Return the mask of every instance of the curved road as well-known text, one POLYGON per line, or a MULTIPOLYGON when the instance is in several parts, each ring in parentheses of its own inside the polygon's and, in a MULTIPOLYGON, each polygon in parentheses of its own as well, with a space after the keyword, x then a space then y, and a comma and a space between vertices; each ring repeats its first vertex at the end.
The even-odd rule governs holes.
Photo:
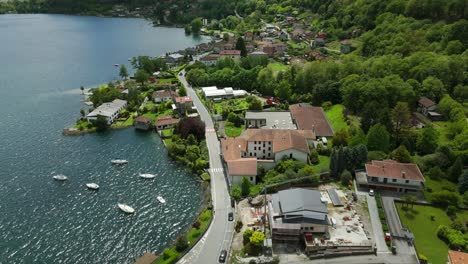
POLYGON ((200 240, 178 263, 181 264, 193 264, 218 263, 218 258, 221 250, 224 249, 229 252, 234 223, 228 221, 228 213, 231 209, 230 204, 230 198, 225 177, 220 155, 220 144, 215 131, 213 122, 209 113, 195 92, 185 79, 185 70, 178 77, 181 82, 187 89, 187 95, 191 97, 198 110, 199 115, 206 125, 206 129, 205 133, 207 146, 209 151, 209 161, 210 167, 209 171, 211 178, 211 186, 213 209, 214 214, 212 223, 206 233, 200 240))

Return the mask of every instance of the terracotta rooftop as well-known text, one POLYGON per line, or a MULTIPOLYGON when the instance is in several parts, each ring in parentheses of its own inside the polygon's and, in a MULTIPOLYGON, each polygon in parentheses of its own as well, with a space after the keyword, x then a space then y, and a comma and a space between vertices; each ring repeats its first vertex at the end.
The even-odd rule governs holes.
POLYGON ((166 125, 177 124, 179 121, 179 119, 176 119, 171 116, 161 116, 163 117, 159 117, 156 123, 156 126, 162 126, 166 125))
POLYGON ((322 108, 309 105, 305 104, 296 104, 290 106, 290 109, 292 117, 295 121, 298 129, 305 130, 310 130, 314 131, 317 137, 332 137, 334 132, 329 123, 322 108))
POLYGON ((142 116, 140 116, 136 118, 135 121, 135 122, 146 123, 151 123, 152 121, 152 119, 148 117, 142 116))
POLYGON ((152 97, 155 98, 160 98, 171 97, 175 96, 175 92, 174 92, 170 90, 160 90, 153 92, 152 97))
POLYGON ((418 102, 419 104, 423 105, 423 106, 428 108, 429 107, 436 105, 437 104, 433 102, 433 101, 426 97, 421 97, 418 102))
POLYGON ((236 176, 256 176, 257 174, 257 159, 255 158, 243 158, 241 159, 227 161, 228 171, 229 175, 236 176))
POLYGON ((365 165, 367 173, 370 176, 379 177, 383 177, 401 179, 413 180, 418 181, 425 181, 424 177, 416 164, 410 163, 400 163, 396 161, 392 160, 385 160, 381 161, 373 160, 365 165))
POLYGON ((183 96, 185 97, 176 97, 175 99, 176 103, 179 103, 192 102, 192 98, 188 96, 183 96))
POLYGON ((221 146, 223 154, 224 160, 228 161, 231 160, 236 160, 241 158, 241 151, 245 151, 246 147, 246 142, 244 139, 240 138, 222 138, 221 141, 221 146))
POLYGON ((309 152, 308 146, 307 139, 313 140, 316 138, 314 133, 311 131, 303 131, 301 132, 297 130, 279 129, 247 129, 242 133, 240 137, 249 142, 254 141, 271 141, 273 145, 273 152, 276 153, 285 150, 293 148, 303 152, 309 152))
POLYGON ((239 55, 240 57, 241 51, 239 50, 223 50, 222 52, 221 50, 219 54, 222 55, 239 55))
POLYGON ((450 263, 451 264, 467 264, 468 262, 468 253, 461 252, 459 251, 449 250, 448 252, 450 263))

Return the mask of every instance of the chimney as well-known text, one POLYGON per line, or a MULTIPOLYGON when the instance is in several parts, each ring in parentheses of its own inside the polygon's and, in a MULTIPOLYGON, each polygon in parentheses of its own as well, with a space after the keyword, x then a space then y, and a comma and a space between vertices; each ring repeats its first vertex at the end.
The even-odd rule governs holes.
POLYGON ((401 171, 401 175, 403 179, 404 178, 405 180, 406 176, 406 172, 405 171, 401 171))

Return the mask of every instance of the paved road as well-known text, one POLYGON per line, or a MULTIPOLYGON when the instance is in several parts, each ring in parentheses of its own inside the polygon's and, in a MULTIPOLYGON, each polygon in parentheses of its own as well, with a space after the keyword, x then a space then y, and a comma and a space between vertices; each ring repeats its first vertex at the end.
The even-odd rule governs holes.
POLYGON ((379 217, 378 210, 375 198, 376 197, 372 196, 366 195, 370 217, 371 222, 374 236, 374 240, 376 244, 378 253, 388 253, 389 251, 385 241, 381 223, 379 217))
POLYGON ((292 255, 286 256, 282 256, 280 263, 297 264, 301 263, 302 264, 418 264, 415 258, 411 256, 398 254, 393 256, 391 253, 382 253, 377 255, 378 256, 373 255, 351 256, 334 258, 324 259, 310 260, 305 257, 296 256, 292 255))
POLYGON ((188 96, 192 97, 194 104, 197 108, 201 118, 206 123, 206 140, 210 159, 209 161, 210 167, 209 171, 211 176, 211 186, 214 215, 212 223, 208 230, 199 242, 193 247, 191 251, 182 258, 178 263, 183 264, 194 264, 217 263, 220 251, 225 248, 229 252, 234 222, 229 222, 227 218, 228 213, 231 209, 230 204, 230 198, 225 177, 220 155, 220 145, 215 131, 213 122, 209 113, 192 88, 187 83, 184 76, 179 75, 179 79, 183 85, 187 88, 187 92, 188 96))

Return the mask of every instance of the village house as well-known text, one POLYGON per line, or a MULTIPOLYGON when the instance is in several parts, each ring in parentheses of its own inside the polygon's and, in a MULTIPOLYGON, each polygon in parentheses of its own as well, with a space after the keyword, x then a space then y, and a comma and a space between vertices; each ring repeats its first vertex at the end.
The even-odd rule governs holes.
POLYGON ((291 129, 295 130, 297 128, 292 119, 290 111, 246 111, 245 116, 245 122, 246 128, 274 129, 291 129))
POLYGON ((320 191, 299 188, 280 191, 272 195, 272 200, 268 203, 269 215, 270 229, 273 241, 278 242, 287 242, 287 243, 303 241, 305 239, 305 235, 318 233, 323 234, 327 233, 331 223, 328 216, 328 209, 326 204, 323 200, 320 191))
POLYGON ((175 125, 179 123, 179 119, 174 118, 171 116, 162 116, 158 118, 155 126, 158 131, 169 128, 173 128, 175 125))
POLYGON ((309 147, 315 139, 315 134, 311 131, 276 129, 247 129, 242 133, 240 137, 234 138, 225 138, 221 139, 221 146, 223 158, 228 168, 228 176, 231 183, 240 183, 245 176, 254 184, 256 181, 256 172, 254 176, 253 164, 255 160, 256 168, 261 166, 267 170, 273 168, 278 162, 284 158, 295 159, 307 163, 308 161, 308 156, 310 152, 309 147), (249 164, 249 170, 237 167, 249 164), (250 159, 248 162, 244 159, 250 159))
POLYGON ((175 107, 180 115, 184 116, 187 112, 192 112, 193 105, 193 101, 191 97, 187 96, 183 96, 185 97, 176 97, 175 100, 175 107))
POLYGON ((170 90, 159 90, 152 93, 153 102, 158 103, 166 102, 172 100, 176 95, 176 93, 174 91, 170 90))
POLYGON ((170 54, 165 57, 166 63, 171 64, 175 64, 180 63, 184 61, 184 55, 182 55, 178 53, 172 53, 174 54, 170 54))
POLYGON ((219 54, 220 58, 223 58, 228 57, 236 61, 239 61, 241 56, 241 51, 239 50, 221 50, 219 54))
POLYGON ((460 252, 462 251, 449 250, 448 253, 447 264, 464 264, 468 263, 468 253, 460 252))
POLYGON ((134 123, 135 129, 142 130, 150 130, 152 127, 152 119, 148 117, 142 116, 138 116, 134 121, 134 123))
POLYGON ((425 179, 417 165, 412 163, 402 163, 392 160, 385 160, 381 161, 373 160, 366 164, 365 165, 365 171, 356 171, 356 182, 359 187, 383 190, 388 190, 405 193, 423 191, 425 179))
POLYGON ((254 57, 267 56, 267 55, 265 52, 261 51, 255 51, 251 53, 248 55, 254 57))
POLYGON ((218 55, 220 54, 207 54, 199 59, 199 61, 203 63, 204 65, 208 66, 212 66, 216 64, 220 56, 218 55))
POLYGON ((255 37, 253 32, 248 31, 250 32, 245 32, 244 35, 244 40, 247 41, 253 41, 255 37))
POLYGON ((234 50, 235 48, 235 42, 230 40, 228 41, 222 41, 214 43, 214 51, 218 53, 224 50, 234 50))
POLYGON ((127 105, 127 101, 125 100, 116 99, 111 102, 105 103, 104 103, 91 112, 86 116, 88 122, 97 120, 98 116, 100 116, 104 117, 107 121, 108 125, 112 124, 119 114, 127 105))
POLYGON ((438 105, 427 97, 421 97, 418 101, 418 111, 427 117, 434 121, 440 120, 443 117, 439 113, 435 111, 437 109, 438 105))
POLYGON ((314 131, 315 135, 323 141, 326 142, 323 138, 330 140, 333 136, 334 132, 323 110, 323 108, 309 105, 307 104, 296 104, 290 106, 291 116, 298 129, 305 130, 310 130, 314 131))

